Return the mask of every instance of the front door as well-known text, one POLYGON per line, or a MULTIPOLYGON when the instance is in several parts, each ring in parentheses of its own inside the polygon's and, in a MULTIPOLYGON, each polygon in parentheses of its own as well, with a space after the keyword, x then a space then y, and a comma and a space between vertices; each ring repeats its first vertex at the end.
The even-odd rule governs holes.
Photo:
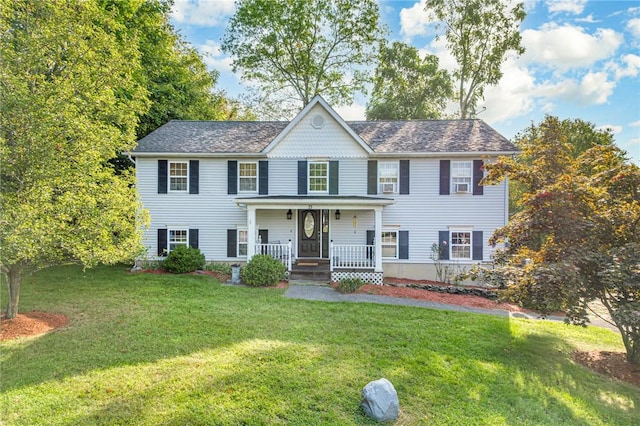
POLYGON ((316 210, 301 210, 299 213, 299 244, 298 257, 320 257, 320 219, 319 215, 320 211, 316 210))

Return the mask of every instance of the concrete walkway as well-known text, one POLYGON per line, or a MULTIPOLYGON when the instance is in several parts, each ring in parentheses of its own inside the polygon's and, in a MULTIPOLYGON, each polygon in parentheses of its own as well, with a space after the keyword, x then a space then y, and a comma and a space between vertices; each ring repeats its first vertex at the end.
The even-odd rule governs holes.
MULTIPOLYGON (((445 304, 415 299, 366 294, 343 294, 336 291, 332 288, 328 286, 324 286, 308 284, 290 284, 284 296, 289 298, 329 302, 375 303, 391 305, 395 305, 419 307, 441 310, 473 313, 491 315, 503 317, 538 320, 542 319, 539 315, 521 312, 512 312, 500 309, 487 309, 464 306, 445 304)), ((618 329, 599 319, 595 318, 591 320, 591 325, 606 328, 618 332, 618 329)), ((565 318, 557 316, 549 316, 543 319, 559 322, 563 322, 565 318)))

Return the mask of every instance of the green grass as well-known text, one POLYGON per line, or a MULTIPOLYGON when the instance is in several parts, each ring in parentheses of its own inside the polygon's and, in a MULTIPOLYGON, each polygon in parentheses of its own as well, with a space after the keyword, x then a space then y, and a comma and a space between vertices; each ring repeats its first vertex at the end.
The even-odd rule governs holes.
POLYGON ((370 381, 384 376, 395 385, 402 408, 398 424, 507 425, 611 425, 640 424, 640 393, 637 388, 596 375, 570 360, 573 349, 623 350, 618 334, 598 328, 583 329, 550 322, 531 321, 385 305, 311 302, 284 298, 282 289, 241 288, 220 285, 207 276, 130 274, 122 267, 102 267, 84 272, 76 267, 51 268, 24 280, 20 311, 39 310, 63 313, 70 317, 69 327, 43 336, 0 343, 0 424, 111 425, 371 424, 359 408, 360 390, 370 381))

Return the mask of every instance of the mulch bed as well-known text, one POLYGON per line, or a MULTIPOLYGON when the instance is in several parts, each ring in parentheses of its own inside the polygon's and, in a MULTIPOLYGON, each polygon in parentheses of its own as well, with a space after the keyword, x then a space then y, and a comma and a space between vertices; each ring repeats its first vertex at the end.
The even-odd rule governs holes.
POLYGON ((4 313, 0 319, 0 341, 12 339, 20 337, 27 337, 40 335, 65 326, 68 324, 69 320, 65 315, 47 312, 33 311, 32 312, 20 313, 13 319, 5 319, 4 313))

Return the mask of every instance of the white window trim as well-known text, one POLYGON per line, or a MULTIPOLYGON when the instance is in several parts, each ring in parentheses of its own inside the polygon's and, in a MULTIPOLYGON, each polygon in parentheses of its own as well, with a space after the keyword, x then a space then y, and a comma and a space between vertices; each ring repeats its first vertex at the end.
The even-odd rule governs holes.
POLYGON ((236 253, 237 257, 242 258, 246 258, 247 254, 240 254, 240 248, 241 244, 247 246, 247 248, 246 253, 248 253, 248 229, 246 228, 237 228, 236 249, 236 253), (240 238, 240 233, 244 231, 247 235, 246 242, 241 243, 240 238))
POLYGON ((237 193, 257 193, 259 186, 259 167, 258 162, 254 161, 239 161, 237 171, 237 186, 238 184, 237 193), (255 180, 256 186, 255 184, 256 189, 251 191, 245 190, 241 190, 241 185, 240 183, 242 178, 240 174, 241 164, 255 164, 256 170, 255 180))
MULTIPOLYGON (((307 168, 307 183, 308 193, 321 194, 327 194, 329 191, 329 161, 309 161, 307 168), (326 182, 326 190, 311 190, 311 177, 310 173, 312 164, 322 164, 326 165, 326 174, 325 178, 326 182)), ((316 178, 318 177, 313 177, 316 178)))
POLYGON ((381 239, 380 248, 382 252, 382 259, 389 260, 397 260, 399 257, 399 230, 397 229, 390 229, 384 228, 381 232, 381 239), (395 242, 396 240, 395 247, 395 256, 391 257, 384 256, 384 253, 383 246, 391 246, 391 244, 386 244, 383 239, 382 234, 387 233, 393 233, 396 235, 395 242))
POLYGON ((172 244, 177 245, 184 245, 189 248, 189 230, 185 228, 168 228, 167 231, 167 254, 171 252, 171 246, 172 244), (171 237, 172 232, 184 232, 186 237, 186 238, 185 242, 172 242, 171 237))
POLYGON ((464 228, 451 228, 449 231, 449 259, 457 261, 471 261, 473 258, 473 229, 468 227, 464 228), (459 244, 455 246, 463 247, 468 246, 469 248, 469 257, 453 257, 453 233, 469 233, 469 243, 462 245, 459 244))
POLYGON ((451 193, 456 194, 472 194, 473 176, 473 161, 469 160, 470 161, 452 161, 451 164, 451 182, 450 180, 451 193), (454 182, 455 177, 453 171, 456 168, 453 166, 457 164, 465 164, 470 172, 469 176, 465 176, 457 179, 464 179, 469 181, 467 182, 454 182), (467 191, 458 191, 458 184, 462 185, 467 184, 467 191))
POLYGON ((378 175, 377 179, 378 189, 378 193, 383 194, 388 193, 399 194, 399 185, 400 165, 399 161, 380 161, 378 164, 378 175), (381 181, 381 173, 383 164, 394 164, 396 171, 396 182, 391 185, 393 185, 393 189, 391 192, 383 191, 383 184, 381 181))
POLYGON ((179 193, 188 193, 190 184, 189 177, 190 173, 189 166, 189 161, 169 161, 168 164, 167 180, 168 178, 167 186, 168 192, 179 193), (186 188, 183 190, 171 189, 171 164, 186 164, 186 188))

